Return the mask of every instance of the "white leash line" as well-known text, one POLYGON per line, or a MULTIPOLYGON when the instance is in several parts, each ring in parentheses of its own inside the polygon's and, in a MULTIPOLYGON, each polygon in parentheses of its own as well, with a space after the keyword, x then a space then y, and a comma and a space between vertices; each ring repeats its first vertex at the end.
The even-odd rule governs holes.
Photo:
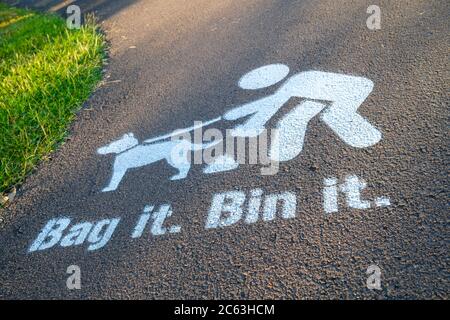
POLYGON ((179 129, 174 131, 169 134, 145 140, 143 143, 149 143, 169 138, 176 135, 194 130, 211 124, 219 121, 223 118, 221 116, 219 117, 211 120, 194 126, 183 129, 179 129))

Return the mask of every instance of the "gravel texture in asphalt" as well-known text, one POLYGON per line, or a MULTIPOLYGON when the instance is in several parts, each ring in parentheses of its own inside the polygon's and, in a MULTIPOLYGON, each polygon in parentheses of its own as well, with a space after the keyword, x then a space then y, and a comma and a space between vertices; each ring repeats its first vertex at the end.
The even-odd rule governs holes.
MULTIPOLYGON (((448 186, 449 18, 449 1, 427 0, 401 1, 376 1, 381 9, 381 30, 370 30, 366 24, 371 1, 174 0, 134 1, 109 1, 65 1, 80 5, 82 12, 95 11, 110 43, 110 56, 103 83, 90 98, 71 127, 70 139, 31 175, 19 190, 14 202, 0 213, 0 298, 172 298, 293 299, 340 298, 448 298, 449 286, 448 186), (238 85, 239 79, 254 68, 279 62, 290 67, 290 75, 312 70, 364 77, 374 82, 373 90, 357 111, 382 134, 382 139, 369 148, 356 148, 344 142, 318 116, 309 122, 302 152, 292 160, 281 163, 277 175, 260 175, 260 165, 243 165, 232 171, 204 174, 205 165, 193 165, 185 179, 169 180, 177 171, 163 160, 128 171, 115 191, 101 192, 112 176, 115 154, 101 155, 95 151, 131 131, 140 142, 178 129, 189 127, 196 121, 215 119, 235 107, 274 93, 278 85, 258 90, 243 90, 238 85), (285 219, 279 214, 272 220, 247 224, 243 218, 228 227, 204 228, 215 193, 239 190, 246 195, 245 209, 252 189, 261 189, 264 195, 292 192, 296 198, 295 218, 285 219), (77 223, 121 218, 109 241, 98 250, 89 250, 88 238, 80 245, 63 247, 59 243, 47 249, 28 252, 33 242, 49 220, 62 217, 71 219, 64 235, 77 223), (339 186, 352 174, 368 183, 360 196, 370 201, 370 209, 350 208, 339 190, 338 212, 326 213, 324 209, 324 178, 336 178, 339 186), (140 238, 132 238, 132 233, 147 204, 157 207, 171 205, 172 215, 165 220, 162 231, 152 227, 152 217, 140 238), (381 290, 368 290, 366 269, 374 263, 381 271, 381 290), (72 264, 81 269, 81 290, 68 290, 66 270, 72 264), (390 205, 376 207, 375 200, 380 197, 390 198, 390 205), (170 226, 181 226, 181 231, 170 233, 170 226)), ((53 9, 64 15, 65 6, 56 1, 19 1, 21 5, 33 4, 42 10, 53 9)), ((270 119, 267 127, 273 128, 296 104, 291 100, 270 119)), ((210 126, 227 130, 229 123, 222 121, 210 126)))

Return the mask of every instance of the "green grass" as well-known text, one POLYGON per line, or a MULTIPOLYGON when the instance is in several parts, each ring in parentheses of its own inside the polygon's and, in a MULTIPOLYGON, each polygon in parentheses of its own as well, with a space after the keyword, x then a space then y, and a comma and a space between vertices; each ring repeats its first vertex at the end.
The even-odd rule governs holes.
POLYGON ((64 20, 56 15, 39 13, 10 7, 0 3, 0 194, 23 182, 24 178, 31 172, 38 162, 46 158, 65 138, 68 126, 83 103, 89 96, 101 78, 101 73, 104 56, 104 37, 96 31, 95 23, 88 23, 77 30, 68 30, 64 20))

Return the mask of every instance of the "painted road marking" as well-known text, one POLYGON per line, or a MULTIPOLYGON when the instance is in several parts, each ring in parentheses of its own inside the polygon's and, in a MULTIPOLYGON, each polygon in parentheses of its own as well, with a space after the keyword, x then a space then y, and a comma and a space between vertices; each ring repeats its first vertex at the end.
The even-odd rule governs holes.
MULTIPOLYGON (((296 195, 291 192, 286 192, 278 194, 270 194, 264 197, 264 202, 261 197, 263 193, 261 189, 255 189, 250 192, 250 197, 245 219, 245 223, 254 223, 258 221, 259 217, 259 212, 262 211, 262 221, 271 221, 275 219, 277 208, 277 204, 281 202, 281 216, 285 219, 295 218, 296 214, 296 195)), ((229 191, 214 195, 205 226, 206 229, 221 227, 227 227, 241 220, 244 213, 244 203, 247 199, 246 194, 242 191, 229 191)))
MULTIPOLYGON (((233 109, 224 114, 224 119, 231 121, 250 116, 244 124, 237 126, 235 135, 241 136, 248 132, 255 134, 264 129, 266 124, 278 111, 284 105, 293 97, 315 100, 321 100, 330 103, 321 115, 321 119, 347 144, 354 147, 363 148, 372 146, 381 140, 381 133, 366 120, 358 114, 357 110, 373 89, 373 82, 366 78, 318 71, 307 71, 292 76, 273 94, 269 96, 233 109)), ((306 117, 298 110, 294 110, 295 115, 300 116, 299 121, 304 122, 306 117)), ((292 146, 292 144, 285 144, 283 139, 280 143, 280 149, 292 146)), ((315 104, 310 104, 315 112, 319 107, 315 104)), ((301 126, 299 130, 306 131, 306 126, 301 126)), ((297 133, 298 136, 304 136, 304 133, 297 133)), ((287 121, 288 126, 294 121, 287 121)), ((306 113, 306 106, 302 112, 306 113)), ((285 131, 291 131, 288 127, 285 131)), ((288 152, 294 154, 297 152, 288 152)), ((286 117, 291 118, 288 114, 286 117)))
POLYGON ((97 150, 98 153, 103 155, 111 153, 117 154, 114 161, 113 172, 109 185, 102 190, 102 192, 115 191, 128 169, 137 168, 155 163, 161 160, 166 160, 167 163, 178 170, 178 174, 171 177, 170 180, 175 180, 184 179, 187 175, 192 164, 186 160, 189 152, 204 149, 213 146, 219 142, 215 142, 204 144, 197 144, 189 143, 185 140, 171 140, 150 144, 139 144, 137 140, 132 133, 123 135, 125 136, 97 150), (174 156, 177 152, 182 153, 174 156))
POLYGON ((293 159, 299 155, 303 149, 304 141, 308 123, 320 112, 324 109, 325 105, 324 104, 312 101, 304 101, 283 118, 280 121, 277 126, 278 131, 272 144, 273 144, 269 153, 271 159, 279 162, 286 161, 293 159))
POLYGON ((171 138, 175 136, 201 128, 217 122, 221 120, 223 118, 219 117, 212 120, 204 122, 205 123, 200 122, 200 123, 188 128, 176 130, 169 134, 145 140, 144 143, 151 143, 169 138, 171 138))
MULTIPOLYGON (((245 224, 268 223, 281 219, 286 220, 294 220, 301 209, 297 207, 297 196, 295 192, 291 191, 272 193, 265 193, 263 189, 257 188, 246 191, 240 190, 231 190, 214 194, 205 220, 204 229, 208 230, 228 228, 240 222, 245 224)), ((86 221, 73 224, 73 220, 67 217, 60 217, 47 222, 29 248, 28 252, 42 251, 56 247, 67 248, 86 244, 88 251, 93 251, 103 248, 110 241, 121 219, 120 217, 91 222, 86 221)), ((384 196, 376 198, 373 202, 362 198, 361 194, 368 184, 364 180, 355 175, 348 175, 341 182, 335 177, 324 178, 323 195, 323 207, 326 217, 330 219, 339 212, 338 201, 339 194, 344 197, 347 208, 354 210, 364 210, 391 206, 390 199, 384 196)), ((130 234, 130 238, 135 240, 141 238, 170 236, 182 232, 183 228, 178 224, 171 224, 170 219, 173 215, 173 210, 171 204, 165 203, 158 206, 152 205, 146 205, 138 218, 130 234)))
POLYGON ((63 217, 58 219, 52 219, 47 223, 31 246, 29 252, 39 251, 48 249, 58 244, 63 247, 77 246, 87 242, 89 245, 87 249, 90 251, 96 250, 102 248, 110 239, 120 220, 120 218, 108 219, 104 219, 95 223, 87 222, 79 223, 72 226, 66 234, 63 234, 69 226, 71 222, 70 218, 63 217))
MULTIPOLYGON (((302 151, 309 122, 317 115, 339 137, 350 146, 360 148, 370 147, 381 140, 381 133, 356 111, 374 88, 371 80, 365 78, 318 71, 308 71, 296 74, 286 79, 274 94, 234 108, 221 117, 164 135, 139 142, 132 133, 127 133, 120 138, 96 150, 100 155, 115 154, 112 178, 103 192, 116 190, 128 169, 143 167, 164 159, 179 172, 170 179, 175 180, 186 178, 191 166, 188 156, 192 151, 204 150, 222 143, 224 139, 209 139, 209 143, 196 143, 199 129, 220 121, 228 123, 245 118, 245 123, 231 127, 231 136, 252 138, 265 136, 267 122, 293 97, 303 99, 300 103, 280 119, 276 127, 269 153, 270 161, 288 161, 298 156, 302 151), (194 144, 187 138, 194 131, 194 144)), ((297 198, 294 192, 288 191, 272 194, 264 194, 262 189, 257 188, 246 192, 239 190, 232 190, 213 195, 212 202, 206 218, 205 229, 211 229, 228 227, 242 221, 247 224, 273 221, 278 216, 284 219, 292 219, 296 217, 297 209, 297 198)), ((82 222, 72 225, 72 219, 65 217, 49 220, 30 247, 29 252, 46 250, 56 246, 69 247, 87 244, 87 251, 93 251, 102 248, 109 242, 121 218, 105 219, 95 222, 82 222)), ((362 198, 361 191, 366 188, 367 183, 355 175, 348 175, 341 184, 335 176, 324 179, 323 196, 323 209, 327 215, 339 212, 338 198, 341 193, 345 196, 346 206, 352 209, 365 210, 374 207, 390 207, 390 199, 386 197, 378 197, 372 202, 362 198)), ((146 205, 130 235, 132 239, 140 238, 147 233, 156 236, 179 233, 183 228, 179 225, 166 226, 166 222, 173 214, 171 204, 165 203, 157 208, 153 205, 146 205)), ((287 77, 290 68, 281 64, 274 64, 255 69, 242 77, 239 82, 241 88, 251 90, 263 88, 280 82, 287 77)), ((230 155, 220 154, 202 171, 206 174, 237 169, 239 165, 230 155)), ((209 136, 214 136, 211 131, 209 136)))
MULTIPOLYGON (((287 78, 275 93, 252 102, 233 108, 221 117, 164 135, 145 140, 141 145, 131 132, 121 138, 97 150, 102 155, 113 153, 117 154, 113 166, 113 172, 109 185, 101 191, 106 192, 116 190, 128 169, 142 167, 164 160, 170 165, 178 170, 178 174, 171 176, 171 180, 185 179, 192 165, 187 159, 191 151, 204 150, 223 142, 223 139, 208 143, 192 143, 182 136, 194 130, 194 141, 197 130, 221 120, 231 122, 245 118, 245 122, 232 128, 231 135, 238 137, 252 137, 260 135, 265 129, 267 122, 292 98, 300 98, 304 100, 280 120, 268 155, 274 162, 289 161, 298 156, 302 151, 309 122, 320 113, 321 120, 339 137, 350 146, 358 148, 370 147, 381 140, 382 133, 356 112, 373 89, 373 82, 366 78, 319 71, 305 71, 287 78)), ((239 86, 243 89, 251 90, 263 88, 278 83, 287 77, 290 68, 282 64, 273 64, 258 68, 245 74, 239 81, 239 86)), ((208 174, 238 169, 238 163, 225 155, 220 155, 202 171, 208 174)))
POLYGON ((279 82, 285 78, 290 72, 289 67, 283 64, 271 64, 253 70, 241 77, 238 84, 240 88, 248 90, 253 90, 265 88, 273 85, 279 82))
MULTIPOLYGON (((346 203, 349 208, 364 210, 372 207, 371 201, 363 199, 361 193, 367 186, 366 182, 355 175, 348 175, 342 184, 338 185, 338 179, 333 177, 324 179, 323 200, 324 211, 328 214, 339 212, 338 205, 338 196, 340 192, 344 194, 346 203)), ((389 197, 379 197, 374 200, 375 207, 387 207, 391 205, 389 197)))

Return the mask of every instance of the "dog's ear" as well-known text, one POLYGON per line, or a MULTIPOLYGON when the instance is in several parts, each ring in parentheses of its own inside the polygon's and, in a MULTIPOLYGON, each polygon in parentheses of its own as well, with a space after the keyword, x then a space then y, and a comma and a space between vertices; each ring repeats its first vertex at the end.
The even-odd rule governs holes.
POLYGON ((134 135, 131 131, 130 133, 124 134, 123 138, 134 138, 134 135))

